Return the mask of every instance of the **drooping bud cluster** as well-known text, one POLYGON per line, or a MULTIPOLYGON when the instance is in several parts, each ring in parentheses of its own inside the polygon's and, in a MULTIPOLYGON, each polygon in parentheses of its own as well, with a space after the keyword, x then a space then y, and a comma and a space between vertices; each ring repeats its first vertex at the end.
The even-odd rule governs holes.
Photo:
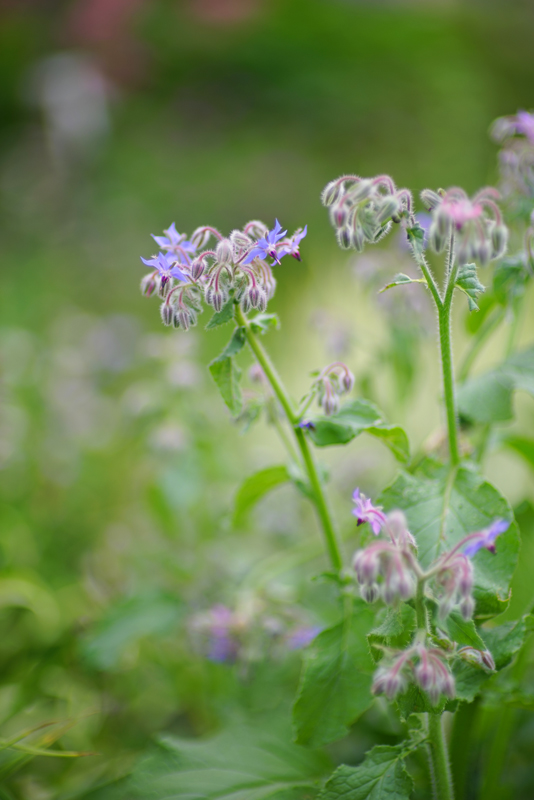
POLYGON ((405 517, 399 510, 385 516, 380 509, 373 506, 357 489, 353 496, 357 507, 352 511, 358 519, 358 524, 368 521, 377 536, 382 528, 389 534, 389 541, 380 540, 355 553, 353 565, 360 588, 360 593, 366 602, 372 603, 381 598, 387 605, 396 605, 402 600, 406 601, 413 597, 416 590, 417 580, 413 570, 414 561, 415 541, 407 529, 405 517))
POLYGON ((440 648, 427 646, 417 641, 414 645, 403 651, 391 652, 386 655, 375 674, 372 689, 374 694, 385 694, 388 699, 392 700, 405 691, 411 682, 418 686, 427 694, 432 705, 437 705, 441 695, 453 700, 455 693, 455 682, 448 665, 448 654, 440 648))
POLYGON ((255 220, 248 223, 243 230, 235 230, 226 238, 214 228, 207 226, 198 227, 188 241, 186 235, 177 233, 174 223, 165 232, 166 236, 152 236, 160 248, 158 254, 149 259, 141 259, 152 271, 142 278, 141 291, 147 296, 157 293, 164 301, 161 307, 161 315, 163 323, 187 330, 197 322, 197 315, 202 309, 202 299, 217 312, 233 296, 245 313, 253 308, 263 312, 275 290, 276 283, 272 269, 286 254, 300 260, 299 245, 308 228, 298 229, 290 238, 277 220, 271 231, 261 222, 255 220), (203 249, 212 237, 215 241, 213 249, 203 249))
POLYGON ((330 209, 330 220, 336 232, 339 245, 343 249, 355 249, 361 253, 366 243, 376 243, 389 232, 392 222, 399 223, 403 217, 411 213, 412 205, 411 193, 406 189, 398 190, 390 177, 386 175, 365 179, 352 175, 346 175, 327 184, 322 194, 322 203, 330 209))
POLYGON ((466 620, 472 617, 475 605, 473 597, 474 571, 470 558, 483 548, 494 553, 496 538, 506 531, 510 523, 502 519, 497 519, 485 529, 468 534, 450 550, 440 556, 425 570, 416 557, 417 546, 414 538, 408 529, 405 515, 397 509, 386 515, 381 507, 373 505, 372 501, 356 489, 353 495, 354 507, 353 512, 358 524, 368 523, 377 539, 355 553, 353 565, 361 595, 366 602, 372 603, 380 599, 387 605, 398 606, 400 602, 415 599, 418 627, 411 644, 403 651, 392 651, 377 644, 386 653, 374 677, 373 691, 393 699, 404 692, 410 682, 414 683, 426 692, 432 704, 436 705, 441 695, 452 698, 454 694, 454 681, 448 666, 450 659, 459 658, 483 669, 490 671, 496 669, 491 653, 471 647, 460 647, 453 641, 448 642, 440 630, 435 628, 437 619, 443 620, 457 607, 466 620), (427 608, 427 586, 431 587, 430 597, 433 602, 427 608), (434 610, 437 603, 437 617, 434 610))
POLYGON ((516 115, 501 117, 494 122, 490 131, 493 139, 503 145, 499 155, 502 179, 502 187, 504 195, 508 197, 516 193, 532 198, 534 194, 534 112, 519 111, 516 115))
POLYGON ((341 395, 350 392, 354 386, 354 376, 345 364, 341 362, 334 362, 322 370, 312 386, 312 390, 317 396, 318 405, 323 409, 325 415, 331 415, 339 410, 341 395))
POLYGON ((462 266, 472 261, 478 261, 482 266, 503 255, 506 250, 508 239, 508 230, 503 222, 501 213, 496 201, 500 196, 496 189, 489 187, 480 190, 471 200, 459 186, 440 193, 429 190, 421 191, 421 197, 428 209, 432 211, 433 218, 429 233, 429 241, 433 250, 438 253, 442 252, 449 244, 451 233, 455 233, 456 243, 455 251, 458 263, 462 266))

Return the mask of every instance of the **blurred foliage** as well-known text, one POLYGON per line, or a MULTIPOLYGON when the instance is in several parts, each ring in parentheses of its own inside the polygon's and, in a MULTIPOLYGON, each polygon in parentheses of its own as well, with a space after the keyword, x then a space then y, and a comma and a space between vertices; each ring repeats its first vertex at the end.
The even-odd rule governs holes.
MULTIPOLYGON (((26 1, 0 4, 0 253, 2 273, 0 345, 1 389, 0 426, 0 740, 20 740, 25 751, 7 745, 0 753, 0 797, 10 800, 106 799, 162 730, 169 734, 134 771, 134 790, 144 792, 157 760, 202 757, 202 749, 179 738, 215 733, 226 719, 257 719, 285 711, 297 686, 301 655, 264 644, 284 639, 267 623, 289 607, 299 624, 324 626, 335 620, 335 604, 328 580, 309 580, 324 568, 315 521, 304 500, 282 485, 234 530, 233 499, 246 474, 279 462, 281 451, 264 421, 243 439, 218 397, 205 364, 222 349, 228 331, 177 333, 160 330, 156 309, 137 292, 139 254, 149 255, 151 238, 174 219, 182 231, 207 221, 228 231, 252 217, 283 220, 290 228, 309 222, 302 263, 280 270, 275 302, 291 351, 273 331, 268 344, 296 397, 305 393, 309 372, 341 354, 356 372, 359 392, 380 404, 392 422, 404 424, 421 454, 440 422, 435 413, 435 358, 429 337, 433 317, 416 287, 401 287, 395 300, 375 292, 407 267, 400 245, 346 262, 338 253, 319 199, 320 189, 336 172, 389 173, 414 189, 458 183, 471 191, 495 179, 495 149, 486 136, 492 118, 532 104, 534 10, 529 2, 370 4, 346 0, 285 0, 214 4, 207 2, 137 2, 103 34, 79 23, 120 3, 26 1), (58 128, 57 106, 43 99, 42 77, 51 59, 61 53, 75 57, 69 64, 105 81, 94 139, 83 138, 83 122, 58 128), (246 657, 232 664, 211 662, 190 629, 193 616, 220 602, 257 621, 263 639, 241 643, 246 657), (31 751, 50 747, 63 752, 92 752, 83 758, 48 758, 31 751), (222 19, 221 7, 239 8, 222 19)), ((495 443, 487 461, 502 491, 518 504, 523 550, 506 619, 517 619, 533 602, 532 407, 518 398, 519 419, 495 443)), ((357 483, 371 493, 393 473, 393 458, 369 438, 325 459, 337 476, 332 498, 349 549, 357 539, 349 516, 350 492, 357 483)), ((533 796, 532 701, 522 682, 511 717, 506 778, 520 799, 533 796)), ((376 741, 397 743, 400 725, 376 704, 330 753, 332 761, 356 764, 376 741)), ((495 706, 486 708, 478 743, 492 738, 502 696, 495 685, 495 706)), ((499 337, 481 366, 491 371, 506 348, 499 337)), ((525 317, 519 340, 526 345, 533 336, 525 317)), ((520 667, 532 683, 532 653, 520 667)), ((414 755, 422 798, 426 781, 414 755)), ((248 382, 244 401, 253 402, 254 386, 248 382)), ((465 353, 467 332, 456 348, 465 353)))

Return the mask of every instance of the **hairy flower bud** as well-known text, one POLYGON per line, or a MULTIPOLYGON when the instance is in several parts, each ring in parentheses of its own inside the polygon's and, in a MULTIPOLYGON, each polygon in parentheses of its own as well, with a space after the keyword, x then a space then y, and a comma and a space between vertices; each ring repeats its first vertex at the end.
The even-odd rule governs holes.
POLYGON ((341 379, 343 390, 348 393, 354 388, 355 379, 354 376, 350 370, 347 370, 343 375, 341 379))
POLYGON ((349 215, 349 207, 345 203, 341 203, 336 205, 331 208, 330 213, 330 217, 332 225, 337 228, 342 228, 346 223, 348 219, 349 215))
POLYGON ((506 226, 497 224, 493 227, 491 235, 493 251, 492 258, 500 258, 506 252, 508 241, 508 230, 506 226))
POLYGON ((366 602, 370 604, 374 603, 379 599, 380 593, 378 584, 374 583, 369 584, 365 584, 360 587, 360 592, 362 599, 366 602))
POLYGON ((161 303, 160 311, 161 317, 164 325, 168 326, 172 325, 173 321, 174 311, 174 306, 167 302, 161 303))
POLYGON ((381 226, 384 223, 394 215, 398 213, 401 207, 399 200, 394 196, 388 196, 382 203, 377 210, 376 219, 381 226))
POLYGON ((216 312, 220 311, 224 303, 224 294, 220 291, 213 291, 211 298, 211 304, 216 312))
POLYGON ((338 230, 337 234, 337 238, 339 246, 343 249, 350 249, 353 247, 352 234, 351 230, 348 226, 344 226, 338 230))
POLYGON ((229 239, 225 238, 220 241, 217 245, 216 250, 216 257, 218 262, 222 264, 228 264, 232 263, 233 259, 233 247, 232 243, 229 239))
POLYGON ((158 287, 158 282, 154 273, 149 273, 142 278, 141 283, 141 290, 142 294, 148 297, 152 295, 156 291, 158 287))
POLYGON ((437 225, 433 224, 430 228, 429 233, 429 242, 431 247, 434 252, 439 253, 443 252, 445 248, 447 241, 446 236, 442 235, 439 230, 437 225))
POLYGON ((323 205, 327 207, 333 205, 340 197, 344 189, 343 182, 339 182, 335 180, 327 184, 321 195, 321 201, 323 205))
POLYGON ((441 203, 442 199, 438 193, 430 189, 426 189, 420 192, 420 196, 426 208, 430 211, 437 207, 441 203))
POLYGON ((348 193, 352 202, 355 203, 360 203, 368 199, 371 195, 373 191, 373 181, 369 179, 362 179, 353 185, 350 189, 348 193))
POLYGON ((471 596, 466 596, 461 602, 459 608, 461 614, 463 618, 467 621, 471 619, 473 615, 475 607, 475 602, 471 596))
POLYGON ((194 260, 191 265, 191 275, 194 281, 198 281, 205 271, 208 265, 207 259, 201 257, 194 260))

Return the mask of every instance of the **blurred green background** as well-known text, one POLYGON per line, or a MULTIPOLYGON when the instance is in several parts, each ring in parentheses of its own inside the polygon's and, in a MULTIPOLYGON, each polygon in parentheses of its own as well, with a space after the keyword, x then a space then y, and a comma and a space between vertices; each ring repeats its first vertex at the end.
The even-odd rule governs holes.
MULTIPOLYGON (((226 232, 256 217, 292 229, 309 224, 300 262, 277 267, 278 290, 269 310, 278 311, 284 329, 266 342, 296 398, 307 390, 310 370, 342 357, 358 376, 358 392, 380 403, 391 420, 406 425, 415 450, 441 425, 432 314, 424 299, 376 301, 376 290, 407 264, 398 240, 358 257, 340 252, 318 197, 327 180, 349 171, 367 176, 385 172, 414 191, 458 184, 470 192, 498 180, 496 150, 486 133, 494 117, 534 106, 534 5, 512 0, 469 2, 358 2, 354 0, 6 0, 0 3, 0 368, 0 738, 7 739, 32 726, 54 721, 46 747, 59 735, 64 749, 98 752, 83 759, 46 759, 11 750, 0 751, 0 796, 25 800, 80 797, 126 771, 161 729, 195 736, 215 729, 236 712, 254 713, 288 704, 297 679, 300 657, 250 657, 246 668, 208 662, 191 642, 187 620, 216 603, 296 607, 309 624, 324 625, 333 606, 328 586, 311 584, 308 577, 324 568, 312 511, 288 487, 262 502, 249 521, 236 530, 231 519, 233 495, 250 470, 282 462, 284 454, 263 422, 243 437, 240 425, 232 424, 205 367, 228 338, 228 330, 176 332, 160 326, 157 301, 140 297, 141 262, 155 249, 150 236, 175 222, 180 232, 208 223, 226 232)), ((375 495, 394 476, 394 460, 374 442, 361 441, 325 457, 332 472, 331 493, 341 529, 351 538, 350 495, 356 485, 375 495)), ((485 464, 492 480, 520 508, 525 559, 512 613, 521 613, 533 598, 528 573, 534 561, 531 470, 518 457, 498 451, 485 464)), ((396 733, 371 715, 335 757, 356 761, 372 742, 396 733)), ((467 308, 457 302, 457 354, 465 350, 467 308)), ((519 427, 532 427, 532 401, 518 396, 519 427)), ((519 341, 531 341, 533 300, 530 296, 519 341)), ((503 354, 497 337, 479 365, 495 363, 503 354)), ((519 771, 528 798, 533 775, 519 771)))

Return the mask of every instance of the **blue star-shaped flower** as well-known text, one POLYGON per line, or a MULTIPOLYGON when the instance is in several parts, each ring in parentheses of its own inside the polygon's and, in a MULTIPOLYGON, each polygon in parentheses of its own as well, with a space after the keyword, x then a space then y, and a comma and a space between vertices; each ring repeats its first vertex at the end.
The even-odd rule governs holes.
POLYGON ((152 237, 161 249, 171 252, 184 258, 187 262, 189 261, 187 253, 194 253, 196 249, 194 245, 190 242, 185 240, 185 234, 179 234, 176 229, 174 221, 169 228, 163 231, 168 236, 156 236, 152 234, 152 237))
POLYGON ((189 282, 189 277, 177 266, 175 258, 167 254, 161 252, 149 259, 145 259, 141 257, 141 261, 145 264, 157 270, 162 279, 164 283, 172 277, 184 282, 189 282))
POLYGON ((257 257, 264 259, 268 257, 273 258, 276 263, 280 263, 276 248, 277 243, 286 235, 287 231, 282 231, 282 227, 277 219, 274 228, 268 232, 266 236, 259 239, 253 248, 249 253, 243 263, 245 265, 251 263, 252 260, 257 257))

